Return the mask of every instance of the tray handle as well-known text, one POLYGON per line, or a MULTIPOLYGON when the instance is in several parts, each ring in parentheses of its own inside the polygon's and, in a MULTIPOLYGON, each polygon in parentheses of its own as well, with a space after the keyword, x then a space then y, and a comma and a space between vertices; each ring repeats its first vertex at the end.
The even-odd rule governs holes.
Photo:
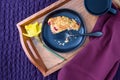
POLYGON ((46 73, 47 69, 40 56, 38 53, 38 52, 35 48, 30 38, 23 36, 22 33, 25 32, 24 28, 18 25, 17 26, 17 27, 19 31, 20 41, 23 49, 25 53, 31 62, 43 73, 44 76, 46 73))

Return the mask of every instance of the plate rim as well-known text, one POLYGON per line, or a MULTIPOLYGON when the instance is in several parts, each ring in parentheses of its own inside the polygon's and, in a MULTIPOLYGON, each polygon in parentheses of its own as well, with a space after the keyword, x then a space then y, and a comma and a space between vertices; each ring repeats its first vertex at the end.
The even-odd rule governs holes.
MULTIPOLYGON (((45 23, 47 18, 52 14, 53 14, 58 11, 63 10, 71 11, 72 12, 79 16, 82 24, 84 28, 84 33, 87 33, 87 30, 84 23, 83 24, 84 21, 81 15, 77 12, 71 9, 65 8, 61 8, 56 10, 55 10, 47 14, 44 19, 42 23, 43 24, 45 23)), ((77 50, 79 48, 85 43, 87 35, 86 37, 85 35, 82 41, 81 39, 81 42, 78 46, 71 50, 67 51, 61 51, 63 50, 60 51, 53 49, 46 44, 45 42, 42 34, 44 33, 42 31, 41 33, 40 38, 41 38, 43 45, 44 45, 51 50, 54 51, 62 53, 67 53, 77 50)), ((42 26, 42 30, 43 30, 43 25, 42 26)))

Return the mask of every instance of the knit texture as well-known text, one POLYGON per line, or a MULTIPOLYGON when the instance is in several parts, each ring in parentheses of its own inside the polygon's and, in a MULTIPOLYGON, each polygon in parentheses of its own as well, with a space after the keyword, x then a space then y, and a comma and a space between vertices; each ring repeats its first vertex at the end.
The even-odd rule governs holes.
POLYGON ((0 80, 56 80, 57 78, 57 72, 45 78, 44 78, 39 70, 34 66, 31 63, 26 56, 21 46, 20 42, 18 28, 17 30, 16 24, 20 21, 28 17, 38 11, 42 9, 56 1, 58 0, 0 0, 0 80))
MULTIPOLYGON (((31 63, 26 56, 21 46, 19 38, 19 33, 17 29, 16 24, 20 21, 28 17, 38 11, 42 9, 56 1, 58 0, 0 0, 0 80, 57 80, 57 72, 54 73, 47 77, 43 77, 40 71, 34 66, 31 63)), ((115 80, 120 80, 119 76, 120 72, 118 70, 118 73, 115 78, 115 80)))

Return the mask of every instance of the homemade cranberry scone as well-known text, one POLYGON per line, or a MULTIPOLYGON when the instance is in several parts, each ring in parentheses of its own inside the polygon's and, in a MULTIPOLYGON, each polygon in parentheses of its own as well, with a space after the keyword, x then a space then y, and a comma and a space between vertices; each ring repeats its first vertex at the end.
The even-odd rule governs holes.
POLYGON ((53 17, 48 20, 48 24, 50 25, 50 28, 53 34, 56 34, 66 30, 78 30, 80 28, 80 24, 79 24, 73 19, 67 18, 69 17, 61 16, 56 16, 58 17, 53 17))

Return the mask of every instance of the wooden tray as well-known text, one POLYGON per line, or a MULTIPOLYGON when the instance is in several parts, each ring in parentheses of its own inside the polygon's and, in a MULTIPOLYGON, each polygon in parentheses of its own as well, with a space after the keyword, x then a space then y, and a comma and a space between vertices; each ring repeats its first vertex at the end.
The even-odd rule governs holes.
MULTIPOLYGON (((85 25, 86 25, 88 33, 89 32, 91 32, 96 22, 97 18, 97 17, 90 14, 85 10, 84 4, 84 0, 60 0, 56 2, 42 10, 25 19, 17 24, 17 27, 19 31, 20 39, 22 46, 27 56, 32 63, 41 71, 44 76, 46 76, 54 72, 63 67, 64 63, 65 64, 75 56, 78 52, 79 51, 87 44, 88 40, 88 38, 86 41, 84 45, 77 50, 73 52, 65 54, 63 54, 57 53, 60 55, 64 57, 66 59, 64 60, 63 60, 57 57, 47 50, 42 46, 41 46, 39 41, 38 41, 33 38, 29 38, 22 35, 23 32, 25 32, 25 30, 24 26, 31 23, 38 21, 38 22, 42 22, 45 16, 50 12, 56 9, 64 8, 68 8, 76 11, 79 13, 80 13, 84 20, 85 25)), ((113 0, 113 3, 117 5, 120 9, 120 5, 118 0, 113 0)))
MULTIPOLYGON (((25 19, 17 24, 17 27, 19 31, 20 39, 22 46, 27 56, 32 63, 41 71, 44 76, 46 76, 54 72, 63 67, 64 63, 65 64, 75 56, 78 52, 79 51, 83 48, 84 48, 85 44, 77 50, 73 52, 65 54, 57 53, 60 55, 64 57, 66 59, 64 60, 63 60, 59 58, 54 55, 49 51, 44 48, 44 47, 39 44, 41 43, 33 38, 29 38, 22 35, 23 32, 25 32, 25 30, 24 26, 26 25, 37 21, 38 22, 42 22, 45 17, 49 12, 59 8, 59 9, 62 8, 68 8, 76 11, 82 15, 84 20, 85 25, 86 25, 88 33, 89 31, 90 33, 93 28, 97 19, 97 17, 90 14, 86 11, 83 4, 84 4, 83 0, 60 0, 56 2, 42 10, 25 19)), ((86 43, 88 42, 87 40, 86 43)))

